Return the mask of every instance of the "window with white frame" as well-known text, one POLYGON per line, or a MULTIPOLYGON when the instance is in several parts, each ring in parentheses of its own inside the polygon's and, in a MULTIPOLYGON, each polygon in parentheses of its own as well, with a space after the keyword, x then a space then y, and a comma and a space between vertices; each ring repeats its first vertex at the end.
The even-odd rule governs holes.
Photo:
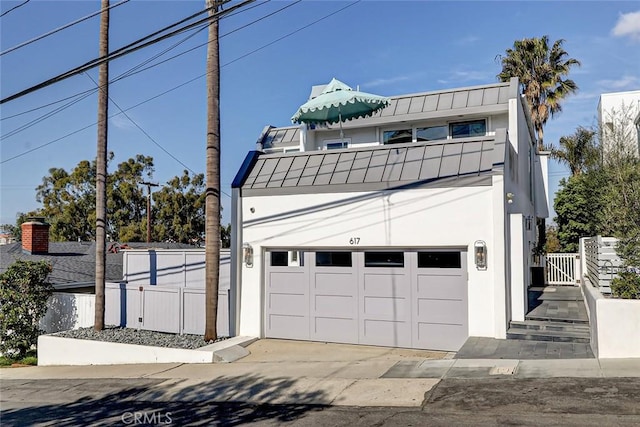
POLYGON ((349 138, 345 138, 341 139, 323 140, 323 149, 326 150, 333 150, 347 148, 351 145, 351 139, 349 138))

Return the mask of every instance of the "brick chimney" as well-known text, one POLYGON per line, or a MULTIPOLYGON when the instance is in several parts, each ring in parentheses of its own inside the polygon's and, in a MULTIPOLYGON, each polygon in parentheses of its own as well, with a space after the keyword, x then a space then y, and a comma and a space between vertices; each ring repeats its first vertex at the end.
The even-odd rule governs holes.
POLYGON ((38 218, 29 218, 29 221, 24 223, 21 225, 22 235, 22 248, 24 252, 31 254, 44 254, 48 253, 49 245, 49 232, 50 224, 46 223, 44 218, 38 218))

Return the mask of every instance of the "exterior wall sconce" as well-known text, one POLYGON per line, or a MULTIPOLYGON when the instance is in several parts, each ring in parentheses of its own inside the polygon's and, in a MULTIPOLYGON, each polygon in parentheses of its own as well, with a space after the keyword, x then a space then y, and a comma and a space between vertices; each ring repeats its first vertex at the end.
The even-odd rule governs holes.
POLYGON ((477 268, 480 270, 487 270, 487 249, 486 242, 482 240, 477 240, 474 244, 475 263, 477 268))
POLYGON ((251 268, 253 267, 253 250, 252 246, 248 243, 244 243, 243 246, 243 257, 246 267, 251 268))

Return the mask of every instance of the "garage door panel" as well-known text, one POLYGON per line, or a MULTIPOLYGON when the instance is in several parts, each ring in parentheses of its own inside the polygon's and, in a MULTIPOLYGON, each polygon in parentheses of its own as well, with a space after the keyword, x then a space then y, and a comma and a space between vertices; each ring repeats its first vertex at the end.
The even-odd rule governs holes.
POLYGON ((417 287, 419 299, 421 297, 437 299, 450 299, 463 300, 466 294, 465 289, 465 283, 461 281, 461 276, 449 276, 433 275, 429 276, 423 275, 419 275, 417 279, 417 287))
POLYGON ((365 319, 363 322, 363 328, 360 340, 361 344, 388 346, 411 347, 411 330, 409 322, 397 321, 387 321, 381 320, 365 319))
POLYGON ((417 325, 417 345, 423 348, 429 349, 451 351, 458 351, 462 346, 466 340, 468 334, 466 326, 451 324, 436 324, 419 322, 417 325))
POLYGON ((344 319, 332 317, 316 317, 314 320, 314 330, 312 334, 312 339, 323 341, 339 342, 344 343, 357 343, 358 337, 357 318, 352 318, 344 319))
POLYGON ((324 294, 324 293, 336 295, 336 294, 351 295, 355 293, 357 285, 357 278, 355 274, 347 274, 343 273, 315 273, 314 277, 316 281, 312 281, 312 285, 315 293, 320 294, 324 294))
POLYGON ((410 305, 406 298, 382 297, 376 297, 368 296, 364 298, 364 313, 365 317, 369 318, 374 316, 382 319, 391 320, 409 320, 410 316, 410 305))
POLYGON ((315 315, 342 317, 348 317, 352 318, 356 317, 356 305, 355 296, 329 295, 316 295, 314 299, 314 307, 315 315))
POLYGON ((302 272, 272 272, 268 275, 270 279, 268 285, 269 291, 274 292, 285 292, 292 291, 302 293, 308 292, 308 285, 307 276, 302 272))
POLYGON ((271 313, 278 314, 288 314, 296 316, 307 316, 307 300, 306 295, 285 294, 271 293, 269 296, 268 306, 271 313))
POLYGON ((404 295, 408 296, 409 293, 409 289, 407 285, 407 279, 405 274, 395 274, 391 275, 381 274, 372 274, 364 273, 364 291, 366 295, 391 296, 400 295, 404 295))
POLYGON ((430 323, 464 324, 463 323, 466 316, 466 307, 461 301, 449 300, 432 300, 422 299, 418 301, 418 321, 426 321, 430 323))
POLYGON ((282 315, 276 314, 272 314, 267 317, 267 333, 269 337, 276 338, 301 339, 309 339, 309 318, 306 316, 282 315))

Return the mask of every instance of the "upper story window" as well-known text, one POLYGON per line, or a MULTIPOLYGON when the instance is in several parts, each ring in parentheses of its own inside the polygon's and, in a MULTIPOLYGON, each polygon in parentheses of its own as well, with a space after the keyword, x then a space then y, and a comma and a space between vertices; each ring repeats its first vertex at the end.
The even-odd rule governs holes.
POLYGON ((486 120, 482 119, 480 120, 468 121, 464 122, 452 123, 449 125, 450 129, 450 134, 452 138, 460 138, 478 136, 482 136, 486 135, 486 120))
POLYGON ((391 130, 383 132, 383 144, 409 143, 413 141, 412 133, 412 129, 404 129, 400 130, 391 130))
POLYGON ((445 124, 440 126, 434 126, 419 128, 416 129, 416 141, 427 141, 447 139, 448 135, 448 128, 445 124))
POLYGON ((333 150, 347 148, 349 147, 351 143, 351 139, 349 138, 343 138, 345 139, 324 140, 323 142, 323 146, 324 150, 333 150))

